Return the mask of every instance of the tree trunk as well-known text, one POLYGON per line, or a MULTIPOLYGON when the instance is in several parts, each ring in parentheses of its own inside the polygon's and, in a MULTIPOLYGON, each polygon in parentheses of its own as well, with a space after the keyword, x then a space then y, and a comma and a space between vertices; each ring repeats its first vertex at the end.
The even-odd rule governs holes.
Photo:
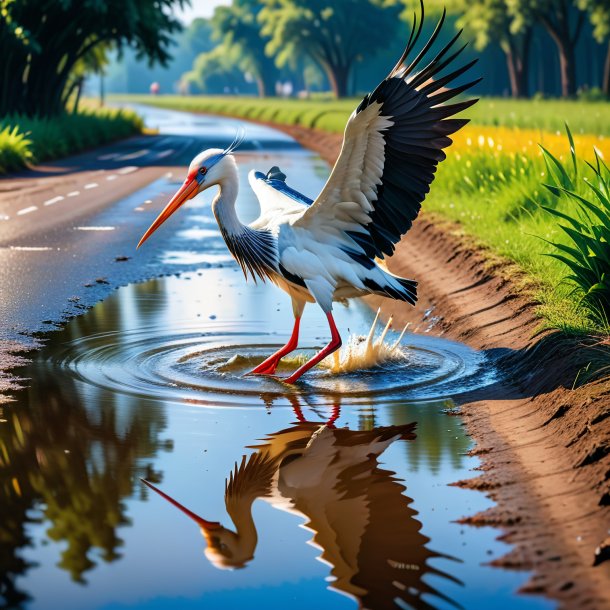
POLYGON ((606 54, 606 63, 604 66, 604 76, 603 83, 602 87, 607 97, 610 97, 610 41, 608 41, 608 51, 606 54))
POLYGON ((348 92, 348 86, 349 68, 339 66, 327 65, 326 70, 333 93, 336 98, 343 98, 347 96, 348 92))
POLYGON ((505 53, 506 58, 512 97, 517 98, 524 98, 528 96, 529 62, 529 52, 531 37, 531 29, 528 29, 522 37, 517 37, 509 38, 508 43, 501 45, 505 53))
POLYGON ((576 67, 575 48, 579 38, 584 21, 585 13, 582 11, 578 11, 578 16, 574 30, 571 35, 570 30, 571 19, 567 3, 559 13, 555 23, 547 15, 540 15, 540 21, 553 39, 557 47, 559 56, 562 96, 567 97, 574 97, 576 93, 576 67))
POLYGON ((574 47, 569 42, 565 43, 563 42, 558 45, 560 64, 561 85, 562 89, 562 96, 570 98, 576 96, 576 77, 575 58, 574 47))
POLYGON ((83 77, 82 77, 78 79, 76 92, 76 96, 74 102, 73 110, 73 114, 77 114, 80 101, 84 79, 83 77))
POLYGON ((512 49, 508 49, 505 53, 506 60, 512 97, 516 98, 521 97, 522 92, 519 91, 519 83, 517 77, 517 70, 514 52, 512 49))
POLYGON ((264 81, 262 77, 257 77, 256 80, 258 96, 262 98, 266 96, 266 89, 264 81))

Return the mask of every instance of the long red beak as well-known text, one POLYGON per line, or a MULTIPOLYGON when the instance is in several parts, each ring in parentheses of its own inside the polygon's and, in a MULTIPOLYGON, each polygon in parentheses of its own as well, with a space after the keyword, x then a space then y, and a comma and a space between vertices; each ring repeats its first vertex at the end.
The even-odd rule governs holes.
POLYGON ((187 178, 182 186, 158 216, 140 240, 136 249, 137 249, 180 207, 188 200, 192 198, 197 193, 199 184, 195 178, 187 178))
POLYGON ((207 531, 208 530, 222 529, 222 525, 218 522, 212 522, 205 520, 188 509, 168 495, 166 494, 151 483, 144 479, 140 479, 143 483, 158 494, 180 510, 198 524, 203 529, 207 531))

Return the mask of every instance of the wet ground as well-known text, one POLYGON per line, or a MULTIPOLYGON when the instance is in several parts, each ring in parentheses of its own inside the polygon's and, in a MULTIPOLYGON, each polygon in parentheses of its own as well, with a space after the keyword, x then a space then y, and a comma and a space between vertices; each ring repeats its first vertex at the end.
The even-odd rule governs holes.
MULTIPOLYGON (((479 460, 466 455, 472 444, 452 409, 466 392, 493 384, 497 373, 483 354, 427 333, 405 334, 395 355, 366 370, 338 373, 319 367, 295 389, 276 380, 242 375, 289 337, 292 323, 289 299, 274 286, 247 284, 227 253, 210 210, 208 193, 187 206, 150 240, 156 242, 142 259, 127 262, 148 277, 164 272, 165 277, 125 286, 51 336, 47 346, 21 374, 32 382, 0 411, 0 601, 6 607, 64 609, 285 607, 352 608, 550 608, 550 601, 515 594, 527 574, 493 568, 487 564, 509 550, 492 528, 474 529, 455 521, 491 505, 482 493, 448 485, 473 474, 479 460), (187 515, 140 481, 142 477, 198 515, 187 515)), ((315 158, 269 131, 268 147, 260 140, 239 156, 242 184, 238 205, 244 221, 256 217, 256 202, 245 181, 247 170, 279 164, 294 187, 314 195, 324 181, 326 168, 315 158)), ((200 134, 206 146, 228 138, 233 122, 151 111, 147 119, 171 134, 200 134)), ((327 341, 326 319, 315 307, 307 306, 302 325, 302 350, 279 371, 281 375, 297 366, 297 360, 327 341)), ((360 300, 337 307, 336 321, 345 336, 366 336, 374 315, 360 300)), ((133 205, 122 202, 102 213, 93 226, 113 226, 133 205)), ((151 202, 172 189, 181 175, 146 186, 151 202)), ((137 241, 140 220, 121 234, 137 241)), ((137 191, 131 201, 145 197, 137 191)))

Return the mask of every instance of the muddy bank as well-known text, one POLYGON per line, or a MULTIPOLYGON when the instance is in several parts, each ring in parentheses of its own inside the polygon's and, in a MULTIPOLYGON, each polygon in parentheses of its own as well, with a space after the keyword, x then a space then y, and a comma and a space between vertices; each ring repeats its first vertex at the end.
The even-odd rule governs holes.
MULTIPOLYGON (((595 551, 610 533, 610 384, 607 380, 572 389, 578 374, 596 355, 597 346, 583 346, 554 332, 538 333, 541 323, 526 279, 505 262, 495 260, 463 238, 457 225, 436 221, 424 213, 387 265, 393 272, 419 280, 420 301, 415 309, 396 302, 385 314, 393 314, 399 324, 410 320, 415 330, 445 335, 494 354, 506 374, 507 382, 461 406, 470 432, 477 442, 477 452, 483 460, 481 475, 458 484, 486 491, 498 505, 485 513, 464 519, 474 525, 492 524, 504 528, 506 540, 517 546, 497 565, 532 569, 534 574, 526 590, 543 593, 557 599, 563 608, 610 608, 610 560, 594 567, 595 551)), ((296 127, 279 127, 332 164, 340 149, 342 136, 296 127)))

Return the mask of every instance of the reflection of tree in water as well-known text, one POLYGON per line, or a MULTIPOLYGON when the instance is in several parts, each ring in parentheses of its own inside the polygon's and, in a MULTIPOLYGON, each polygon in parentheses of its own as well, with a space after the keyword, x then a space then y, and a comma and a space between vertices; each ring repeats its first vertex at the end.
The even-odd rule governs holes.
POLYGON ((55 541, 64 541, 66 546, 57 565, 70 573, 75 581, 84 582, 83 574, 95 565, 91 557, 92 551, 97 548, 103 561, 112 561, 120 557, 119 548, 123 544, 116 531, 119 526, 128 525, 123 499, 131 497, 138 476, 160 477, 143 460, 153 458, 159 449, 171 449, 171 442, 158 441, 165 426, 164 413, 157 408, 87 386, 80 396, 77 383, 68 376, 58 377, 42 365, 34 366, 26 373, 37 379, 32 388, 17 395, 17 402, 5 407, 5 422, 0 428, 0 608, 18 606, 25 596, 14 588, 15 577, 26 572, 29 566, 19 557, 19 551, 32 543, 26 532, 27 524, 42 520, 51 523, 46 536, 55 541))
MULTIPOLYGON (((110 297, 99 303, 84 315, 74 318, 58 336, 61 341, 68 341, 105 332, 120 332, 125 330, 130 331, 135 327, 144 328, 163 319, 165 309, 170 298, 166 283, 161 279, 154 279, 141 283, 136 283, 125 286, 110 297)), ((121 335, 117 334, 115 338, 120 339, 121 335)))
POLYGON ((258 497, 278 508, 301 516, 313 534, 313 542, 322 549, 321 558, 331 566, 332 588, 355 599, 361 608, 381 610, 406 606, 420 610, 432 610, 436 607, 435 598, 454 603, 437 588, 428 583, 426 576, 441 576, 439 583, 457 580, 431 566, 430 561, 444 556, 428 548, 429 539, 423 534, 410 498, 404 494, 405 486, 389 471, 379 467, 378 458, 394 441, 415 439, 414 424, 375 427, 369 430, 351 430, 333 425, 340 413, 337 406, 328 422, 307 422, 299 406, 294 404, 299 423, 268 436, 262 443, 253 447, 256 451, 236 464, 227 481, 225 499, 227 511, 235 526, 235 530, 199 517, 151 485, 157 491, 180 508, 198 524, 207 542, 206 557, 218 568, 243 567, 254 558, 259 535, 272 535, 272 532, 258 532, 252 514, 252 504, 258 497))
POLYGON ((443 460, 449 460, 453 468, 458 469, 462 468, 463 457, 471 447, 471 441, 465 432, 460 419, 454 416, 438 413, 443 409, 447 409, 454 406, 453 402, 448 401, 419 404, 416 412, 399 403, 388 407, 392 423, 399 425, 415 419, 417 423, 418 442, 405 444, 405 448, 410 469, 415 471, 427 464, 428 468, 433 474, 437 474, 440 470, 443 460))

